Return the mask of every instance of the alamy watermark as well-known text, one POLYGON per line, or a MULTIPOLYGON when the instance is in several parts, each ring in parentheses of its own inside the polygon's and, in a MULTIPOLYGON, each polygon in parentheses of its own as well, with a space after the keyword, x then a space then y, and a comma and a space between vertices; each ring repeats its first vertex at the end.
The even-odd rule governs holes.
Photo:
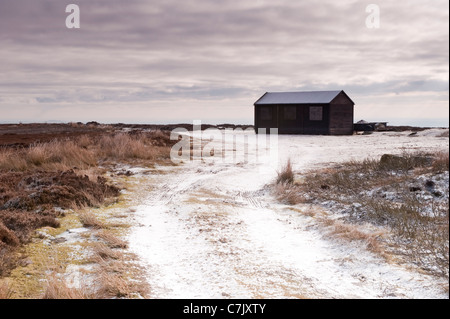
MULTIPOLYGON (((370 29, 376 29, 380 28, 380 9, 379 5, 375 4, 370 4, 366 6, 365 12, 369 14, 366 18, 365 23, 366 27, 370 29)), ((66 18, 65 23, 67 28, 71 29, 75 28, 76 29, 80 29, 80 7, 76 4, 70 4, 66 6, 65 12, 70 13, 66 18)))
POLYGON ((177 141, 171 149, 170 156, 171 160, 174 164, 193 162, 201 162, 206 164, 219 163, 242 164, 265 164, 276 167, 278 163, 278 129, 274 128, 266 129, 261 127, 256 133, 252 127, 247 129, 237 128, 226 128, 222 129, 216 128, 209 128, 202 130, 201 125, 201 121, 198 120, 193 122, 193 128, 191 132, 184 128, 175 128, 171 133, 170 139, 177 141))
POLYGON ((372 29, 376 29, 380 28, 380 7, 376 4, 370 4, 366 6, 366 13, 370 13, 369 14, 366 18, 365 23, 367 28, 372 29))
POLYGON ((76 29, 80 28, 80 9, 78 5, 74 4, 68 4, 65 9, 66 13, 70 13, 66 18, 65 23, 67 28, 72 29, 72 28, 76 28, 76 29))
MULTIPOLYGON (((380 9, 379 5, 375 4, 370 4, 366 6, 365 12, 369 14, 366 18, 365 23, 366 27, 370 29, 376 29, 380 28, 380 9)), ((76 29, 80 29, 80 7, 76 4, 70 4, 66 6, 65 12, 70 13, 66 18, 65 23, 67 28, 71 29, 75 28, 76 29)))

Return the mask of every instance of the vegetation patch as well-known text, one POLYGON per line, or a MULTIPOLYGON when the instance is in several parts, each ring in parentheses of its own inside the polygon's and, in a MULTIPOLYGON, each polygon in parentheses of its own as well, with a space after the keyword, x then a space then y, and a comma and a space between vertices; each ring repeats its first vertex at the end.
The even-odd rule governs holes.
POLYGON ((170 147, 176 142, 170 140, 170 133, 157 130, 149 131, 136 130, 127 132, 108 128, 102 131, 98 128, 95 134, 77 134, 68 138, 64 131, 53 139, 43 139, 32 142, 32 134, 27 134, 27 143, 25 147, 14 143, 0 145, 0 298, 103 298, 144 296, 144 288, 139 288, 142 294, 122 283, 118 293, 111 294, 111 283, 90 287, 69 285, 66 277, 71 265, 92 265, 77 275, 90 277, 90 281, 99 283, 99 279, 109 277, 112 270, 119 279, 130 280, 138 275, 135 267, 124 267, 125 260, 129 261, 133 258, 121 252, 128 246, 120 237, 126 227, 126 223, 112 223, 101 217, 106 211, 98 208, 108 206, 114 208, 120 207, 121 189, 127 185, 126 179, 133 174, 122 174, 116 170, 124 165, 151 167, 156 163, 165 163, 170 157, 170 147))
POLYGON ((367 237, 369 243, 375 250, 380 251, 380 244, 384 245, 389 253, 399 260, 413 263, 428 273, 449 278, 449 153, 434 154, 405 152, 401 155, 386 154, 377 159, 368 159, 343 163, 334 167, 304 173, 300 176, 295 176, 295 183, 278 183, 274 185, 275 194, 280 201, 290 205, 305 203, 319 205, 338 216, 343 221, 354 224, 368 223, 375 226, 389 229, 391 236, 369 236, 359 233, 352 227, 341 223, 333 225, 335 233, 342 237, 367 237))

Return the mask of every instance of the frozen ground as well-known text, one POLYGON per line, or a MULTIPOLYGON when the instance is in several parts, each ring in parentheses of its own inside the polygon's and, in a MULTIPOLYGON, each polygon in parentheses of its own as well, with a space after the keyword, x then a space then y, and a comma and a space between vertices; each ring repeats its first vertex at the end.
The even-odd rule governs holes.
POLYGON ((214 154, 218 157, 205 161, 192 161, 173 167, 159 167, 156 173, 139 177, 142 188, 150 191, 139 192, 135 209, 135 222, 129 237, 130 250, 136 254, 146 269, 152 298, 448 298, 448 293, 443 290, 443 281, 391 263, 368 251, 358 242, 343 241, 324 236, 324 230, 315 219, 299 212, 308 208, 300 206, 291 207, 278 203, 265 186, 273 181, 280 166, 290 157, 298 174, 307 169, 321 167, 349 159, 358 159, 390 153, 400 153, 405 150, 449 151, 448 137, 437 137, 444 131, 436 129, 420 132, 414 136, 408 136, 410 132, 390 132, 348 136, 302 136, 283 135, 278 137, 278 154, 260 152, 258 160, 251 156, 249 161, 220 160, 217 146, 226 146, 225 156, 242 146, 242 133, 236 133, 237 142, 211 142, 209 146, 215 145, 214 154))

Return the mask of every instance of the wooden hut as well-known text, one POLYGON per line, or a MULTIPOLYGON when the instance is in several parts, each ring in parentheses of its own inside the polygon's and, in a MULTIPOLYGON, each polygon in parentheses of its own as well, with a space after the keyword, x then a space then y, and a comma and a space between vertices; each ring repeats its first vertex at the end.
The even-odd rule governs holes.
POLYGON ((298 92, 267 92, 259 99, 254 104, 255 128, 256 132, 261 128, 278 128, 278 133, 283 134, 313 134, 336 135, 353 135, 354 103, 345 92, 341 91, 320 91, 298 92))

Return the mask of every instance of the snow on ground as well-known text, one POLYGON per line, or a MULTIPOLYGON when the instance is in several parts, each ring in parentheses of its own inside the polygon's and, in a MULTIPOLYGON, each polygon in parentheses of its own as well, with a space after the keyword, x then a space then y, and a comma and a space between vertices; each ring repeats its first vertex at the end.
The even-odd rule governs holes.
MULTIPOLYGON (((409 132, 377 132, 370 135, 336 136, 320 136, 284 135, 278 136, 278 158, 273 158, 267 151, 255 161, 223 161, 219 159, 207 162, 193 161, 171 167, 158 167, 157 173, 141 176, 142 188, 151 189, 139 198, 134 217, 136 222, 129 237, 130 250, 137 255, 146 269, 152 298, 415 298, 448 298, 441 280, 390 263, 370 252, 356 242, 333 240, 325 236, 315 219, 299 212, 303 207, 290 208, 277 202, 265 186, 275 179, 277 170, 290 157, 297 172, 308 169, 321 167, 346 160, 380 156, 385 153, 398 154, 405 150, 449 151, 448 137, 439 137, 443 130, 429 130, 409 137, 409 132)), ((238 138, 237 144, 225 143, 227 155, 243 145, 238 138)), ((217 140, 209 145, 224 145, 217 140)))

